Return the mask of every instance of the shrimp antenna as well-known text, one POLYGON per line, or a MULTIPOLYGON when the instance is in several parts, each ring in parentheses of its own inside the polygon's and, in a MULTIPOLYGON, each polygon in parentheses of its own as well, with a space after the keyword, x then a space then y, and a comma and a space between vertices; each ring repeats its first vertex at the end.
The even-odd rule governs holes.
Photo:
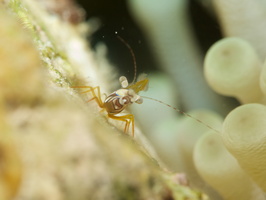
POLYGON ((135 55, 130 45, 121 37, 117 35, 117 37, 129 50, 133 59, 134 67, 134 78, 132 82, 132 85, 136 80, 137 72, 137 68, 136 59, 135 55))
POLYGON ((156 99, 150 97, 142 96, 140 96, 146 99, 152 100, 160 103, 175 110, 180 113, 193 119, 207 127, 214 131, 218 133, 220 133, 220 132, 207 124, 200 120, 185 112, 168 104, 156 99))

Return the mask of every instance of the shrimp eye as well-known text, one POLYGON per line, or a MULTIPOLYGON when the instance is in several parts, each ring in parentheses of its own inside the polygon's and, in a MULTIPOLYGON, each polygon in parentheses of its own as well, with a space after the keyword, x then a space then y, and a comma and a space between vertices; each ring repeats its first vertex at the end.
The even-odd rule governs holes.
POLYGON ((143 99, 140 97, 134 102, 138 104, 142 104, 143 103, 143 99))

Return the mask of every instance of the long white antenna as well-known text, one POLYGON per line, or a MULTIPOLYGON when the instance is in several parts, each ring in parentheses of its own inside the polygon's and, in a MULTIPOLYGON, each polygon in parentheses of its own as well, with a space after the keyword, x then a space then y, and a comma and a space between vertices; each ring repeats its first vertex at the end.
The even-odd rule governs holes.
POLYGON ((163 102, 163 101, 158 100, 150 97, 144 96, 141 95, 141 97, 145 98, 146 99, 152 100, 160 103, 175 110, 180 113, 193 119, 207 127, 216 132, 220 134, 220 132, 216 129, 215 129, 202 121, 183 111, 168 104, 163 102))

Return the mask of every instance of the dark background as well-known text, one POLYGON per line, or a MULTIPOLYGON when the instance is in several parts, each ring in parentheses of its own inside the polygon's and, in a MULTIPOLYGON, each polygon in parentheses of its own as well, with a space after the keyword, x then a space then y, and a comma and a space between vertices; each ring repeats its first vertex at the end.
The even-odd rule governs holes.
MULTIPOLYGON (((95 18, 99 19, 101 24, 98 30, 92 35, 87 37, 94 49, 98 42, 106 43, 108 50, 108 58, 111 63, 119 68, 119 74, 128 77, 133 77, 133 64, 132 57, 129 51, 121 41, 117 39, 115 32, 125 40, 132 48, 135 54, 137 63, 138 72, 142 73, 143 72, 148 73, 153 70, 157 69, 156 62, 147 44, 147 41, 142 31, 131 17, 127 7, 126 1, 122 0, 111 0, 113 1, 99 0, 95 1, 89 0, 80 0, 76 1, 86 10, 86 19, 89 20, 95 18)), ((189 8, 188 12, 193 26, 195 36, 204 55, 208 48, 221 37, 220 29, 215 17, 210 13, 200 4, 195 0, 189 0, 189 8)))

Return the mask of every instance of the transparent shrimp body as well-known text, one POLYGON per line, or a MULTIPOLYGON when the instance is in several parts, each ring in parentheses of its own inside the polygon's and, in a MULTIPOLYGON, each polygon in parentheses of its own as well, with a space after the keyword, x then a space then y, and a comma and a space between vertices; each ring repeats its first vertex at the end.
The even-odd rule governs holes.
POLYGON ((128 105, 135 103, 140 104, 144 101, 143 100, 142 97, 138 95, 139 92, 147 89, 148 84, 148 80, 149 79, 145 78, 129 85, 126 77, 122 76, 119 78, 121 85, 122 88, 114 92, 107 96, 103 103, 101 107, 107 111, 108 115, 110 118, 118 120, 123 121, 127 124, 125 124, 124 132, 127 133, 130 125, 131 123, 132 129, 132 134, 134 137, 134 116, 133 114, 121 115, 117 115, 126 109, 128 105))
POLYGON ((103 101, 101 97, 100 86, 93 87, 89 86, 75 86, 71 88, 80 88, 87 89, 81 93, 91 92, 92 98, 88 102, 95 100, 100 108, 106 111, 109 118, 125 122, 124 133, 128 133, 131 124, 132 130, 132 134, 134 137, 134 122, 135 122, 133 114, 129 114, 121 115, 121 111, 122 112, 130 105, 134 103, 140 104, 143 102, 142 97, 138 95, 139 92, 147 89, 148 85, 148 80, 145 75, 141 75, 136 83, 134 81, 130 84, 128 84, 127 77, 121 76, 119 80, 121 84, 121 88, 108 95, 103 101))

